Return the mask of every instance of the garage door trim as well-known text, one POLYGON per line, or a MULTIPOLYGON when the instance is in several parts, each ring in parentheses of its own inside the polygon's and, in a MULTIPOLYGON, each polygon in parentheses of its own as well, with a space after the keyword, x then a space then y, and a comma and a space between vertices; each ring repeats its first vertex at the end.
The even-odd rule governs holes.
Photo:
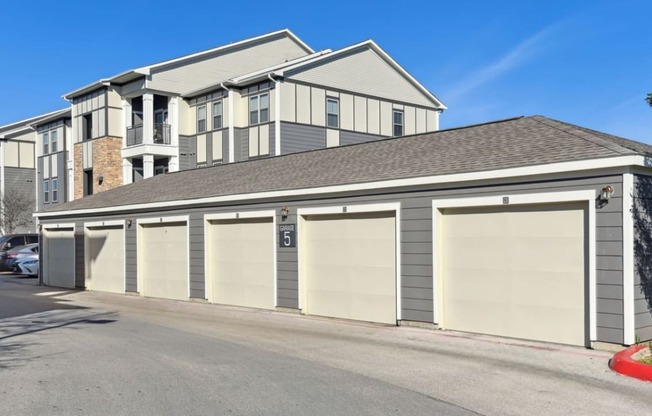
MULTIPOLYGON (((397 321, 401 321, 401 263, 401 240, 400 242, 401 231, 400 227, 401 221, 401 202, 394 203, 367 204, 361 205, 343 205, 309 208, 301 208, 297 209, 297 235, 302 236, 301 231, 302 223, 306 221, 305 216, 314 215, 322 215, 364 213, 385 212, 394 212, 395 218, 395 246, 396 298, 396 317, 397 321)), ((298 306, 300 310, 304 309, 304 301, 302 292, 304 288, 306 276, 302 263, 301 242, 297 246, 298 270, 298 306)))
MULTIPOLYGON (((186 252, 187 256, 187 269, 186 271, 188 280, 186 281, 187 287, 187 295, 190 300, 190 238, 189 215, 183 216, 175 216, 159 217, 139 218, 136 222, 137 229, 136 236, 136 243, 137 251, 140 246, 140 233, 142 225, 154 224, 177 223, 183 222, 186 224, 187 242, 186 252)), ((142 286, 142 280, 143 278, 140 265, 137 266, 137 285, 136 289, 143 297, 142 286)))
POLYGON ((272 210, 264 210, 260 211, 251 211, 233 212, 204 214, 204 250, 205 296, 207 300, 212 292, 212 283, 208 276, 209 265, 208 247, 206 243, 208 240, 210 221, 247 219, 268 218, 272 218, 273 250, 273 295, 274 297, 273 302, 274 308, 278 307, 278 290, 277 286, 278 278, 277 273, 278 269, 277 256, 277 247, 278 245, 276 228, 276 211, 272 210))
POLYGON ((123 293, 127 292, 126 291, 126 248, 124 240, 125 238, 125 220, 112 220, 108 221, 102 221, 84 222, 84 237, 85 267, 85 281, 90 272, 90 262, 88 256, 90 252, 89 241, 88 235, 90 228, 109 227, 121 226, 123 235, 123 263, 122 267, 123 275, 123 293))
POLYGON ((589 332, 590 341, 597 341, 596 275, 596 244, 595 240, 596 216, 595 204, 596 190, 578 191, 522 194, 437 200, 432 200, 433 216, 432 238, 433 246, 433 321, 436 325, 441 321, 443 304, 441 287, 443 279, 438 275, 440 250, 439 245, 439 232, 443 219, 443 209, 450 208, 489 207, 523 205, 535 205, 570 202, 585 202, 588 207, 588 230, 586 230, 586 238, 588 238, 588 264, 589 332))

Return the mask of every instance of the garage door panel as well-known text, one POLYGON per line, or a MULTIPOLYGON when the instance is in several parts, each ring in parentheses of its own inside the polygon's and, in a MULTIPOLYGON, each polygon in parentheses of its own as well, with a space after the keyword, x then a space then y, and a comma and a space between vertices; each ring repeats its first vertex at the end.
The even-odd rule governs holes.
POLYGON ((585 298, 586 262, 584 233, 585 225, 585 207, 581 204, 553 204, 528 207, 510 207, 449 210, 444 211, 442 232, 443 318, 445 327, 466 331, 581 345, 585 345, 585 298))
POLYGON ((139 245, 139 259, 142 276, 142 293, 147 296, 183 300, 188 299, 188 247, 187 224, 183 223, 144 224, 141 229, 139 245))
POLYGON ((258 218, 227 221, 216 221, 208 225, 210 230, 208 260, 210 265, 211 297, 211 302, 240 306, 272 309, 275 305, 274 280, 274 237, 273 222, 271 218, 258 218))
POLYGON ((43 280, 46 285, 51 286, 70 288, 75 288, 75 241, 74 230, 66 228, 58 230, 45 230, 43 234, 44 238, 43 257, 44 262, 43 267, 43 280))
POLYGON ((86 230, 87 245, 89 252, 87 256, 88 266, 88 273, 86 285, 91 290, 103 291, 117 293, 123 293, 125 284, 124 267, 124 231, 122 226, 117 227, 93 227, 86 230))
POLYGON ((306 301, 303 306, 304 312, 310 314, 385 323, 396 323, 396 298, 395 219, 393 213, 368 214, 311 216, 306 218, 301 246, 304 261, 306 301))

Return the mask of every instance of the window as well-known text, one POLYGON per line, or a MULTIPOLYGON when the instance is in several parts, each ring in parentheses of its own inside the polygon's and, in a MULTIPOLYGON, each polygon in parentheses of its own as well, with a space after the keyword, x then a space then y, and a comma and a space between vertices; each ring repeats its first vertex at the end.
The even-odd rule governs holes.
POLYGON ((249 100, 249 109, 250 115, 249 124, 252 125, 269 122, 269 97, 268 93, 264 93, 256 96, 251 96, 249 100))
POLYGON ((206 107, 207 106, 203 105, 197 108, 197 133, 201 133, 206 131, 206 107))
POLYGON ((49 133, 47 132, 46 131, 43 135, 43 154, 45 155, 49 153, 49 133))
POLYGON ((327 127, 334 128, 339 128, 339 100, 334 98, 327 98, 326 104, 327 118, 327 127))
POLYGON ((404 117, 403 111, 399 111, 395 110, 393 112, 393 136, 401 136, 404 134, 403 131, 403 122, 404 120, 403 115, 404 117))
POLYGON ((89 140, 93 138, 93 123, 92 114, 87 114, 83 116, 82 120, 83 126, 82 125, 83 131, 83 140, 89 140))
POLYGON ((44 180, 43 185, 44 199, 44 203, 49 203, 49 180, 44 180))
POLYGON ((57 130, 53 130, 51 133, 51 151, 52 153, 56 153, 58 150, 58 145, 57 141, 58 139, 57 130))
POLYGON ((58 178, 53 178, 52 181, 52 202, 57 202, 58 200, 58 178))
POLYGON ((221 129, 223 126, 222 118, 223 114, 223 107, 222 109, 223 104, 221 100, 213 102, 213 129, 221 129))
POLYGON ((93 194, 93 171, 94 170, 90 169, 84 171, 83 192, 84 190, 83 196, 88 196, 93 194))

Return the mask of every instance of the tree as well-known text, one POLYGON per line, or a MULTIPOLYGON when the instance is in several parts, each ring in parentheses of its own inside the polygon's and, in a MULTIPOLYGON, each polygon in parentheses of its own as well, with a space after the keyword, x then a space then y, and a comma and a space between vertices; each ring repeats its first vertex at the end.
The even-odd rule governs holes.
POLYGON ((646 100, 650 107, 651 106, 652 108, 652 93, 648 93, 647 96, 646 100))
POLYGON ((0 216, 0 228, 4 234, 13 234, 18 228, 30 225, 32 221, 32 213, 34 209, 34 197, 30 193, 8 188, 1 197, 0 216))

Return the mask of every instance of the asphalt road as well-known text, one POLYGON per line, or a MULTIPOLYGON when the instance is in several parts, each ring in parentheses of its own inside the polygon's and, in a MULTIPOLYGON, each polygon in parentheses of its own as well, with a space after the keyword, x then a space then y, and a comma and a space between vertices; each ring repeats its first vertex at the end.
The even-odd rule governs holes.
POLYGON ((612 373, 606 366, 610 353, 576 348, 414 328, 380 326, 213 305, 87 292, 64 291, 36 286, 35 280, 0 274, 0 414, 5 415, 463 415, 649 415, 652 408, 652 385, 612 373))

